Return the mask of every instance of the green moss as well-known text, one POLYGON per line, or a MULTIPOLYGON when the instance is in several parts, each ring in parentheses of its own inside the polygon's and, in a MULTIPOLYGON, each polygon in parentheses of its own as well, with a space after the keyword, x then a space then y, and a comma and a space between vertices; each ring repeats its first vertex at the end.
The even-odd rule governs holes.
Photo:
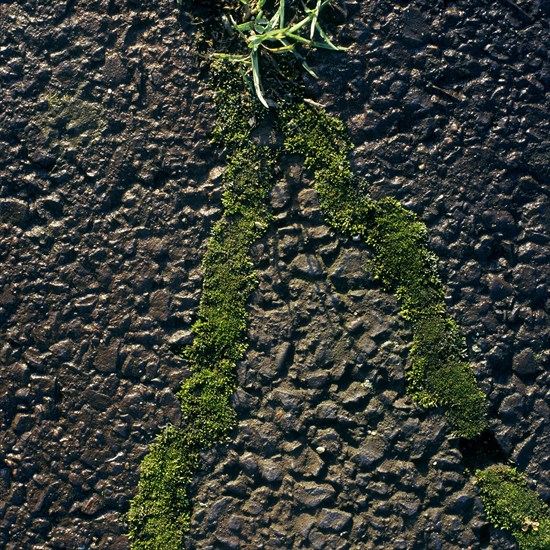
MULTIPOLYGON (((212 74, 217 91, 218 123, 214 131, 214 140, 230 150, 222 197, 224 216, 214 227, 203 263, 204 274, 203 291, 197 320, 192 329, 194 340, 182 353, 192 371, 178 393, 182 414, 182 428, 168 427, 160 434, 143 463, 138 494, 132 503, 129 516, 131 541, 134 549, 168 549, 181 547, 182 536, 189 527, 191 510, 187 488, 200 464, 200 452, 210 446, 225 442, 236 425, 236 416, 230 405, 230 398, 235 388, 235 366, 246 352, 246 302, 256 284, 249 248, 264 232, 271 218, 267 205, 278 155, 268 148, 257 146, 250 139, 250 130, 265 113, 244 85, 235 65, 218 63, 213 66, 212 74)), ((446 314, 443 286, 438 274, 437 260, 426 245, 427 228, 417 217, 393 199, 375 201, 365 192, 363 183, 354 177, 347 157, 352 147, 343 122, 304 104, 285 104, 278 114, 278 124, 285 137, 285 148, 288 153, 303 155, 306 167, 313 171, 317 190, 328 224, 346 235, 363 238, 374 252, 371 268, 384 287, 395 292, 401 301, 403 317, 412 324, 414 340, 407 374, 409 391, 422 406, 443 406, 454 430, 459 435, 472 438, 486 428, 486 404, 466 357, 465 345, 457 326, 446 314)))
POLYGON ((303 155, 305 166, 315 173, 315 187, 319 195, 322 208, 328 224, 336 230, 352 236, 366 234, 372 225, 374 213, 376 208, 374 202, 360 192, 360 186, 353 174, 347 157, 352 148, 345 126, 341 120, 328 116, 324 111, 316 110, 304 104, 287 104, 280 109, 278 123, 285 137, 285 149, 288 153, 303 155))
POLYGON ((248 138, 252 125, 241 123, 240 117, 249 116, 252 103, 245 89, 230 79, 218 83, 221 87, 217 98, 220 112, 220 125, 217 138, 233 150, 228 159, 228 168, 224 176, 223 202, 225 209, 223 217, 215 224, 203 263, 204 276, 202 296, 196 323, 192 327, 194 338, 192 345, 181 351, 193 373, 183 384, 177 395, 181 403, 182 425, 178 428, 170 426, 161 432, 142 464, 137 497, 132 501, 129 516, 129 536, 134 550, 169 550, 181 548, 183 535, 189 528, 192 509, 187 489, 200 464, 200 452, 213 445, 225 442, 236 425, 236 415, 230 404, 230 398, 235 389, 235 366, 247 349, 246 328, 246 303, 256 283, 249 251, 251 246, 265 231, 270 220, 267 198, 272 185, 276 156, 269 148, 254 145, 248 138))
POLYGON ((132 542, 132 547, 141 550, 181 550, 183 534, 189 529, 191 508, 188 496, 188 484, 199 463, 199 449, 192 439, 187 433, 174 427, 170 426, 163 430, 152 445, 148 454, 142 462, 137 494, 132 502, 128 518, 129 524, 129 537, 132 542))
POLYGON ((250 246, 267 228, 270 216, 266 206, 275 164, 275 156, 269 149, 250 144, 229 159, 224 181, 223 203, 226 209, 223 219, 215 226, 203 264, 204 270, 203 292, 197 321, 193 328, 194 342, 183 354, 193 369, 207 367, 214 361, 228 360, 237 361, 242 358, 246 349, 246 301, 256 283, 252 262, 249 256, 250 246))
POLYGON ((316 187, 327 222, 336 230, 348 235, 362 237, 375 253, 370 266, 375 276, 386 289, 395 291, 401 302, 401 315, 412 323, 414 342, 408 371, 409 391, 420 404, 427 407, 443 405, 454 431, 461 436, 472 437, 480 433, 487 426, 485 396, 477 386, 471 367, 465 359, 465 346, 456 325, 445 313, 444 290, 437 269, 437 258, 426 246, 427 228, 416 216, 391 198, 375 201, 362 189, 362 183, 353 176, 347 156, 352 147, 343 123, 322 111, 303 105, 287 105, 280 113, 279 124, 285 136, 285 147, 288 152, 303 155, 305 164, 314 174, 316 187))
POLYGON ((240 215, 247 220, 253 219, 268 218, 267 206, 268 202, 268 196, 271 186, 271 175, 275 167, 276 155, 267 147, 260 147, 249 144, 234 153, 228 161, 228 166, 224 176, 224 190, 222 201, 226 215, 240 215))
POLYGON ((304 156, 304 163, 309 169, 316 171, 329 168, 332 177, 342 173, 351 178, 350 164, 347 158, 352 149, 352 145, 349 139, 344 123, 339 119, 329 116, 326 112, 312 108, 305 104, 284 104, 279 113, 279 119, 285 134, 285 148, 291 153, 296 153, 304 156))
POLYGON ((215 99, 217 110, 217 116, 216 125, 212 132, 214 141, 223 146, 230 146, 236 151, 240 145, 247 141, 252 127, 265 115, 265 111, 259 102, 250 92, 241 73, 242 69, 239 64, 220 60, 211 63, 211 71, 212 85, 216 92, 215 99))
POLYGON ((376 255, 372 265, 375 275, 386 289, 396 289, 403 302, 403 314, 411 321, 424 314, 427 308, 431 309, 442 302, 444 296, 442 284, 437 271, 437 259, 427 248, 426 243, 427 229, 414 213, 407 210, 394 199, 390 198, 376 202, 376 214, 373 225, 365 236, 376 255))
POLYGON ((200 448, 204 449, 213 444, 225 441, 236 424, 236 416, 234 410, 230 407, 229 400, 235 388, 234 369, 234 363, 227 361, 210 370, 206 369, 199 371, 185 381, 177 395, 181 403, 182 423, 191 441, 200 448))
POLYGON ((548 507, 537 493, 529 488, 525 477, 514 468, 500 465, 476 471, 476 480, 488 517, 496 526, 511 532, 517 540, 520 550, 550 550, 550 515, 548 507))

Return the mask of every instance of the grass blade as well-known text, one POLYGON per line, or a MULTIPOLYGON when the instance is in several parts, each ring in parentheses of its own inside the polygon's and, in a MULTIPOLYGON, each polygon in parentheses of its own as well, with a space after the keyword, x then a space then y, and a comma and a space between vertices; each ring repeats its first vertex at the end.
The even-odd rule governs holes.
POLYGON ((302 43, 308 45, 312 45, 313 43, 312 41, 297 34, 291 33, 285 33, 285 38, 290 38, 296 41, 297 42, 302 43))
MULTIPOLYGON (((328 49, 343 51, 345 51, 350 48, 340 47, 339 47, 333 44, 324 31, 321 26, 320 26, 317 22, 316 27, 320 35, 329 47, 328 49)), ((326 44, 325 46, 317 46, 319 47, 323 47, 327 48, 326 44)), ((315 44, 319 44, 317 41, 315 44)))
POLYGON ((234 26, 235 30, 236 30, 242 33, 242 32, 246 32, 254 29, 254 22, 250 21, 245 23, 239 24, 234 26))
MULTIPOLYGON (((293 48, 291 50, 296 59, 300 62, 303 67, 313 78, 318 79, 318 77, 316 74, 307 63, 304 57, 297 51, 293 48)), ((294 46, 284 39, 280 41, 286 46, 294 46)))
POLYGON ((284 28, 285 12, 285 1, 287 0, 280 0, 279 8, 278 13, 279 24, 279 28, 282 29, 284 28))
POLYGON ((313 17, 311 22, 310 33, 310 39, 313 40, 314 35, 321 7, 321 0, 318 0, 317 3, 316 7, 313 13, 313 17))
POLYGON ((264 46, 265 49, 271 52, 275 53, 279 53, 291 51, 293 50, 295 46, 290 44, 289 45, 281 47, 269 47, 265 45, 264 46))
POLYGON ((259 100, 268 110, 269 106, 263 94, 263 91, 261 83, 260 74, 258 53, 257 50, 253 50, 251 54, 253 81, 254 87, 259 100))
POLYGON ((313 13, 309 13, 311 14, 309 15, 291 27, 287 29, 285 29, 286 33, 290 33, 293 34, 295 33, 310 22, 313 16, 313 13))
POLYGON ((250 56, 246 55, 242 55, 222 53, 212 53, 211 56, 220 59, 225 59, 234 62, 250 63, 250 56))
POLYGON ((260 75, 260 57, 262 49, 274 54, 287 52, 291 52, 308 74, 314 78, 318 78, 303 56, 297 49, 299 44, 314 49, 321 48, 336 51, 348 50, 348 48, 338 47, 328 38, 319 21, 321 11, 332 0, 316 0, 315 8, 311 9, 303 4, 303 11, 304 17, 296 23, 289 21, 289 25, 285 27, 285 20, 286 0, 280 0, 277 9, 270 3, 269 13, 275 12, 269 20, 262 10, 268 0, 258 0, 254 2, 250 0, 239 0, 250 13, 245 14, 245 22, 237 25, 230 14, 231 27, 238 32, 245 40, 250 50, 250 55, 213 54, 214 56, 238 62, 243 73, 247 73, 247 79, 262 105, 267 108, 276 104, 265 97, 260 75), (248 78, 252 71, 252 84, 248 78), (319 37, 315 40, 316 30, 319 37), (253 19, 247 21, 249 16, 253 19))

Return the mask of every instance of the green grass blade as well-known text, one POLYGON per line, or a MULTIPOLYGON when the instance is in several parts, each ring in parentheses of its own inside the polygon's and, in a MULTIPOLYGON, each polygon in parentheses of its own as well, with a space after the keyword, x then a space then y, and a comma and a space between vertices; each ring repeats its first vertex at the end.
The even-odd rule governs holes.
POLYGON ((250 56, 246 55, 220 53, 212 53, 211 55, 216 58, 230 60, 228 61, 238 62, 251 63, 250 56))
POLYGON ((279 26, 280 30, 284 28, 285 12, 285 1, 287 0, 280 0, 278 14, 279 26))
POLYGON ((317 24, 318 18, 320 13, 321 5, 321 0, 318 0, 317 3, 316 7, 313 13, 313 17, 311 22, 310 33, 310 39, 313 40, 314 35, 317 24))
POLYGON ((234 26, 234 29, 240 32, 247 32, 253 30, 254 26, 254 21, 250 21, 245 23, 239 24, 234 26))
POLYGON ((287 52, 293 50, 295 46, 290 44, 286 46, 273 48, 269 47, 264 44, 263 43, 263 47, 270 52, 277 53, 287 52))
POLYGON ((259 59, 257 50, 253 50, 251 54, 253 81, 254 87, 259 100, 268 110, 269 106, 264 96, 260 78, 259 59))
MULTIPOLYGON (((291 50, 296 59, 300 62, 303 67, 313 78, 318 79, 318 77, 316 74, 307 63, 304 57, 298 52, 294 49, 291 50)), ((290 45, 287 41, 283 40, 281 40, 282 43, 286 45, 290 45)))
POLYGON ((336 47, 332 44, 331 44, 324 42, 318 42, 314 41, 316 42, 310 42, 309 45, 313 48, 318 48, 327 49, 333 51, 341 51, 341 48, 336 47))
POLYGON ((312 69, 308 64, 303 57, 294 50, 293 53, 295 56, 300 62, 303 67, 313 78, 318 79, 318 76, 312 69))
POLYGON ((297 34, 288 32, 284 34, 285 38, 290 38, 296 41, 297 42, 302 43, 307 45, 311 45, 312 41, 297 34))
POLYGON ((309 15, 302 20, 286 30, 287 32, 291 34, 295 33, 310 22, 313 16, 313 13, 310 13, 309 15))
MULTIPOLYGON (((316 28, 323 39, 330 47, 329 49, 341 51, 345 51, 350 48, 340 47, 339 47, 333 44, 324 31, 321 26, 317 22, 316 27, 316 28)), ((327 48, 327 45, 323 47, 327 48)))
POLYGON ((273 29, 268 32, 262 35, 262 41, 273 40, 278 40, 282 37, 286 36, 286 34, 287 34, 285 29, 281 30, 282 29, 273 29))

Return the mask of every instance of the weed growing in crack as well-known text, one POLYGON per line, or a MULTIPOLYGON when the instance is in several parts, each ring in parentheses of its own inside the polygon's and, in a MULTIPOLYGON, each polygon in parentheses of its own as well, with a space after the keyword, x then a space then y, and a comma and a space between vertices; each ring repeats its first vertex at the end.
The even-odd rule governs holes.
POLYGON ((251 74, 254 89, 257 96, 262 105, 267 108, 275 105, 273 101, 266 98, 261 75, 261 56, 285 53, 291 53, 308 73, 317 79, 317 76, 299 51, 299 45, 314 49, 320 48, 337 51, 346 49, 334 45, 330 40, 318 21, 322 10, 331 0, 317 0, 315 8, 311 9, 304 6, 304 15, 300 20, 286 24, 286 0, 280 0, 274 14, 270 17, 263 11, 267 0, 259 0, 255 2, 247 0, 240 0, 245 8, 245 22, 238 24, 230 14, 228 27, 239 34, 244 40, 249 52, 245 54, 215 53, 215 57, 228 60, 245 65, 247 74, 251 74), (316 33, 320 38, 315 39, 316 33))
POLYGON ((401 301, 403 317, 412 323, 414 341, 407 376, 409 384, 408 391, 422 406, 429 407, 442 405, 456 434, 465 437, 473 437, 486 429, 486 397, 478 387, 470 364, 465 360, 466 348, 457 326, 446 314, 443 286, 438 274, 436 258, 426 246, 427 228, 416 216, 391 198, 375 201, 361 191, 361 186, 353 175, 347 158, 351 145, 343 123, 310 106, 292 104, 280 110, 279 118, 287 152, 304 155, 306 166, 314 172, 315 184, 327 222, 336 230, 348 235, 362 237, 375 253, 371 266, 375 276, 387 290, 394 290, 401 301))
POLYGON ((256 283, 249 251, 254 242, 265 232, 271 217, 267 206, 277 155, 268 148, 255 145, 248 139, 251 126, 240 122, 253 112, 254 102, 248 95, 242 80, 224 79, 220 69, 218 83, 220 92, 217 97, 220 125, 216 138, 230 148, 228 167, 224 175, 223 201, 225 208, 224 216, 215 224, 203 263, 204 274, 203 291, 197 320, 192 329, 194 336, 193 344, 181 352, 193 374, 183 383, 177 395, 181 405, 182 427, 169 426, 160 433, 142 464, 138 490, 128 514, 129 536, 134 550, 179 550, 182 546, 183 536, 189 530, 192 507, 189 497, 189 486, 200 465, 200 452, 215 444, 225 443, 236 425, 236 414, 230 404, 230 398, 236 387, 235 370, 236 362, 243 358, 247 348, 246 331, 246 302, 256 283))

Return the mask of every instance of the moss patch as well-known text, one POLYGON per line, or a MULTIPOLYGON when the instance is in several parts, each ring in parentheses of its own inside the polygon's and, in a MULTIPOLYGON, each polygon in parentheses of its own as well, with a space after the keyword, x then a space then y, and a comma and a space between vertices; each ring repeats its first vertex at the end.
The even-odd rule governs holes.
POLYGON ((405 209, 394 199, 373 200, 365 191, 361 182, 354 177, 347 156, 352 147, 342 122, 310 106, 292 104, 282 109, 279 119, 282 130, 286 138, 285 145, 288 152, 303 155, 307 167, 313 171, 316 186, 327 221, 333 228, 348 235, 362 237, 376 254, 371 266, 376 277, 387 290, 394 290, 401 301, 403 317, 412 323, 414 342, 408 371, 409 391, 419 404, 426 407, 442 405, 456 434, 465 437, 474 437, 487 427, 485 396, 478 387, 471 367, 466 360, 466 348, 457 326, 446 314, 443 286, 437 270, 437 260, 426 244, 427 229, 415 214, 405 209))
MULTIPOLYGON (((250 142, 250 130, 266 114, 245 84, 239 66, 219 62, 212 65, 212 80, 217 93, 218 121, 212 138, 230 151, 223 192, 224 216, 215 226, 203 263, 204 273, 203 293, 192 345, 181 352, 193 372, 178 392, 182 414, 182 427, 168 426, 157 438, 142 465, 139 489, 129 512, 130 536, 133 549, 181 549, 183 535, 189 529, 192 510, 187 487, 200 466, 200 451, 227 440, 237 421, 229 400, 235 388, 235 366, 246 351, 246 302, 256 283, 249 250, 271 220, 267 205, 277 154, 250 142)), ((347 157, 352 147, 343 122, 303 103, 285 103, 283 99, 293 95, 277 89, 279 101, 278 124, 285 137, 285 152, 303 155, 305 166, 313 172, 317 191, 329 226, 346 235, 363 239, 375 253, 370 268, 385 289, 395 292, 401 303, 401 314, 412 326, 414 340, 407 371, 408 391, 422 407, 443 406, 456 435, 471 439, 486 429, 486 398, 477 385, 458 326, 446 313, 443 285, 438 273, 437 260, 426 245, 427 228, 417 217, 392 198, 376 201, 368 195, 365 183, 354 176, 347 157)), ((477 482, 491 522, 512 532, 523 550, 550 550, 550 521, 546 504, 527 485, 524 477, 511 467, 495 466, 476 473, 477 482)), ((53 97, 49 117, 65 132, 70 133, 72 121, 92 121, 92 128, 98 114, 84 106, 53 97)), ((268 71, 266 81, 280 79, 268 71)))
POLYGON ((200 452, 212 445, 226 441, 236 424, 236 415, 230 404, 230 398, 235 388, 235 364, 243 357, 247 347, 246 330, 246 302, 256 283, 249 251, 254 242, 264 233, 270 220, 267 204, 277 157, 269 148, 256 146, 248 139, 251 127, 248 121, 254 114, 254 102, 243 87, 241 79, 223 78, 223 69, 217 68, 219 91, 217 101, 220 118, 215 138, 232 149, 224 177, 223 203, 225 208, 224 216, 215 224, 203 263, 204 276, 202 297, 197 320, 192 328, 194 342, 181 352, 193 373, 184 383, 177 395, 181 403, 182 427, 168 426, 157 438, 142 464, 138 493, 132 502, 129 514, 129 535, 133 549, 175 550, 181 548, 183 535, 189 528, 192 508, 187 488, 200 465, 200 452))
MULTIPOLYGON (((178 392, 182 413, 182 428, 168 427, 158 437, 144 461, 137 495, 129 512, 130 538, 134 549, 180 549, 183 535, 189 528, 192 511, 187 488, 200 464, 200 452, 210 446, 226 441, 236 424, 236 416, 230 405, 230 398, 235 388, 235 366, 246 351, 246 302, 256 282, 249 252, 251 246, 265 230, 271 218, 267 206, 277 155, 268 148, 255 145, 250 139, 251 127, 263 113, 235 71, 219 62, 213 69, 219 117, 213 139, 231 151, 223 182, 224 215, 214 228, 203 263, 204 273, 203 291, 197 322, 193 325, 194 342, 181 352, 193 372, 178 392)), ((385 288, 394 290, 402 301, 402 315, 413 324, 414 342, 408 374, 410 392, 422 406, 444 405, 453 428, 460 436, 473 437, 485 428, 485 397, 477 387, 470 365, 465 360, 465 346, 455 323, 445 315, 442 285, 438 275, 436 259, 426 246, 426 228, 414 215, 392 199, 373 201, 353 175, 347 158, 351 145, 342 122, 304 105, 289 104, 279 112, 279 124, 285 136, 286 152, 303 154, 306 166, 314 172, 317 190, 329 224, 346 235, 363 237, 375 252, 372 269, 385 288)))
POLYGON ((518 543, 520 550, 550 550, 550 515, 548 507, 537 493, 528 487, 525 477, 514 469, 506 466, 495 466, 476 472, 476 480, 489 520, 498 527, 511 531, 518 543))

